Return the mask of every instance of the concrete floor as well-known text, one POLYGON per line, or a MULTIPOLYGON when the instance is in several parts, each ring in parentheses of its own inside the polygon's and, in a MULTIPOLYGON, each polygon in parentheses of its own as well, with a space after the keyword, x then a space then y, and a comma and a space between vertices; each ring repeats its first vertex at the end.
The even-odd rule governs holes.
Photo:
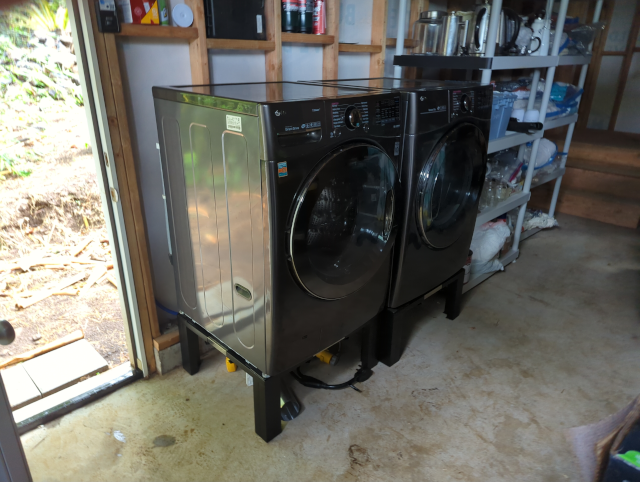
MULTIPOLYGON (((479 481, 547 481, 580 480, 564 436, 564 429, 594 422, 620 409, 640 392, 640 235, 636 231, 560 215, 561 228, 539 233, 523 243, 521 259, 464 296, 463 314, 453 322, 444 318, 442 298, 434 297, 415 311, 416 322, 405 357, 394 367, 377 366, 374 377, 362 385, 362 395, 350 390, 331 392, 294 387, 305 409, 270 445, 254 435, 251 388, 245 386, 244 372, 227 373, 223 358, 218 354, 205 360, 201 372, 192 378, 180 369, 136 383, 22 437, 34 480, 265 480, 320 481, 328 480, 479 481)), ((343 380, 355 367, 358 347, 347 341, 344 359, 338 367, 315 366, 306 370, 328 379, 343 380)))

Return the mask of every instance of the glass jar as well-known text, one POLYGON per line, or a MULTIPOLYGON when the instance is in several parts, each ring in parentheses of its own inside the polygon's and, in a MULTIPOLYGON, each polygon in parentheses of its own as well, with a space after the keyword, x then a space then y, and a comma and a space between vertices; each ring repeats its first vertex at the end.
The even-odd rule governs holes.
POLYGON ((434 54, 438 52, 442 39, 443 18, 446 14, 445 12, 435 11, 426 11, 420 13, 420 18, 413 24, 413 38, 415 42, 414 53, 425 54, 434 54))

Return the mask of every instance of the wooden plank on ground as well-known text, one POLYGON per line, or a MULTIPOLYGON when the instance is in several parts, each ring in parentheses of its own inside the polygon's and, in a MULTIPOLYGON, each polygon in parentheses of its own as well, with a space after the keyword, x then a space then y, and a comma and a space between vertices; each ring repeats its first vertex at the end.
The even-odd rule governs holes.
POLYGON ((84 334, 81 330, 77 330, 59 339, 41 346, 35 349, 13 357, 0 363, 0 369, 26 361, 38 356, 82 339, 84 338, 84 334))
POLYGON ((16 307, 23 309, 33 305, 53 295, 53 293, 61 291, 86 278, 88 273, 79 273, 79 274, 72 276, 61 281, 49 290, 41 292, 40 294, 32 296, 26 299, 20 299, 16 300, 16 307))
POLYGON ((93 240, 93 238, 91 237, 87 237, 84 241, 79 244, 71 253, 72 256, 76 257, 84 251, 93 240))
POLYGON ((107 273, 107 268, 103 266, 99 266, 94 268, 90 275, 88 280, 80 291, 79 296, 82 297, 86 295, 94 284, 107 273))

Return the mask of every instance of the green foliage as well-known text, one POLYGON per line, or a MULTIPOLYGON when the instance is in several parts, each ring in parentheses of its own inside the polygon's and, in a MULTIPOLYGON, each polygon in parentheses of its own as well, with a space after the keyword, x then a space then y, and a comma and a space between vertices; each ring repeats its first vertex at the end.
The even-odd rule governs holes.
POLYGON ((65 30, 68 23, 68 13, 65 7, 60 6, 60 2, 45 0, 36 0, 31 5, 31 18, 35 27, 52 32, 57 31, 65 30))
POLYGON ((4 178, 8 174, 9 174, 21 177, 25 177, 29 176, 33 172, 29 169, 22 169, 17 166, 19 160, 7 153, 2 153, 0 156, 0 178, 4 178))

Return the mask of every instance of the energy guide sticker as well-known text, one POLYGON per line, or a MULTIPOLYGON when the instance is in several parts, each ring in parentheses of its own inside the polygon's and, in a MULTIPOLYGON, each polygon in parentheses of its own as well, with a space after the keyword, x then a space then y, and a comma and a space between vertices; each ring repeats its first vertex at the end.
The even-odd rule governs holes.
POLYGON ((228 130, 239 132, 242 132, 242 128, 241 117, 237 116, 230 115, 226 115, 226 125, 228 130))

